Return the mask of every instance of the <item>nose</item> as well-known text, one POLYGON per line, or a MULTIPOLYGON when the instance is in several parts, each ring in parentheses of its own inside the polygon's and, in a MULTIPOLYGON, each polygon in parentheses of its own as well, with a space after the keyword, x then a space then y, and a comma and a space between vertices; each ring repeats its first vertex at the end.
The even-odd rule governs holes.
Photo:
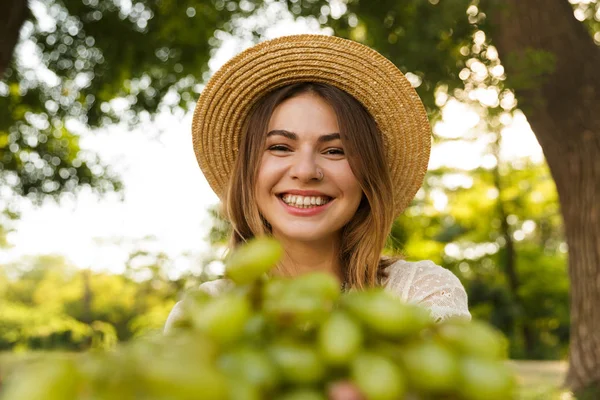
POLYGON ((303 182, 310 182, 311 180, 318 181, 320 176, 319 171, 319 166, 318 166, 315 154, 311 151, 303 151, 305 152, 298 151, 296 155, 293 157, 292 164, 289 171, 290 175, 293 179, 297 179, 303 182))

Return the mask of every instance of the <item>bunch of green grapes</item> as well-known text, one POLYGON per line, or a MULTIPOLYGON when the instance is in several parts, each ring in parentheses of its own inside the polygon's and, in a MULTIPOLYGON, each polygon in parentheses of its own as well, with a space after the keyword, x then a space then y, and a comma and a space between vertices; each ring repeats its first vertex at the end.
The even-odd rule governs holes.
POLYGON ((352 385, 365 399, 380 400, 409 399, 452 399, 481 400, 508 399, 513 397, 514 377, 503 361, 506 355, 506 342, 500 333, 482 322, 449 321, 434 323, 425 309, 404 303, 383 289, 341 292, 339 282, 328 273, 311 273, 294 279, 266 278, 268 272, 278 260, 282 250, 274 239, 262 238, 253 241, 235 252, 227 263, 226 276, 236 284, 218 297, 199 291, 188 292, 182 302, 184 314, 169 335, 144 338, 119 347, 112 351, 93 352, 72 356, 46 357, 10 374, 2 394, 1 400, 117 399, 188 400, 249 400, 266 399, 289 400, 325 400, 332 383, 343 382, 352 385))

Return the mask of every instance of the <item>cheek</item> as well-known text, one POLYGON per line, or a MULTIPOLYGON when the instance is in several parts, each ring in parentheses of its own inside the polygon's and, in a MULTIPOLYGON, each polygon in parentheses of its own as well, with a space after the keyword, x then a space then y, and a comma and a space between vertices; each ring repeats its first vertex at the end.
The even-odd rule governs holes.
POLYGON ((263 157, 260 164, 257 175, 257 180, 256 185, 258 193, 257 192, 258 196, 263 196, 270 191, 277 181, 279 174, 279 170, 280 168, 277 163, 274 163, 272 158, 268 157, 263 157))
POLYGON ((269 173, 270 170, 272 170, 272 162, 270 158, 265 154, 261 157, 258 171, 259 171, 258 175, 260 176, 264 176, 264 175, 269 173))
POLYGON ((346 194, 347 196, 356 200, 359 202, 362 195, 362 189, 358 180, 352 171, 349 165, 347 165, 340 171, 340 175, 339 183, 342 189, 346 194))

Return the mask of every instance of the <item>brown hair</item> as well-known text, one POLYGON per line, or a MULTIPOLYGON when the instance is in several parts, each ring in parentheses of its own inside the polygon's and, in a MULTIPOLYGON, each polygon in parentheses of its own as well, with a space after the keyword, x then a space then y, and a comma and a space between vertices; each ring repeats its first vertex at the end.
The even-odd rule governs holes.
POLYGON ((341 232, 340 262, 345 268, 344 272, 347 286, 361 289, 377 285, 386 267, 393 263, 398 258, 380 257, 394 219, 392 184, 385 158, 383 140, 375 121, 363 105, 350 95, 340 89, 326 84, 307 82, 288 85, 270 92, 254 105, 244 125, 240 146, 225 200, 225 212, 232 225, 230 248, 234 248, 252 238, 271 234, 270 226, 260 213, 255 198, 255 185, 269 121, 275 108, 286 100, 304 93, 312 93, 319 96, 331 105, 337 116, 341 138, 349 164, 363 191, 363 197, 355 215, 341 232))

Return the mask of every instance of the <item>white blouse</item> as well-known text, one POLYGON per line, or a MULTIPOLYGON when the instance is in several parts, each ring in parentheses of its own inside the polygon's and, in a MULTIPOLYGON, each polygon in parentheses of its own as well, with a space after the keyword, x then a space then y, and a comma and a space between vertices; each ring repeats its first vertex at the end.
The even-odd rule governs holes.
MULTIPOLYGON (((387 268, 388 277, 383 286, 390 292, 403 301, 422 305, 428 309, 436 322, 440 322, 448 318, 453 317, 470 320, 471 316, 468 309, 468 299, 465 289, 457 277, 450 271, 428 260, 413 262, 399 260, 387 268)), ((211 295, 217 295, 232 284, 224 279, 202 283, 199 288, 211 295)), ((183 312, 180 301, 174 307, 169 315, 165 325, 165 334, 169 331, 175 321, 181 317, 183 312)))

